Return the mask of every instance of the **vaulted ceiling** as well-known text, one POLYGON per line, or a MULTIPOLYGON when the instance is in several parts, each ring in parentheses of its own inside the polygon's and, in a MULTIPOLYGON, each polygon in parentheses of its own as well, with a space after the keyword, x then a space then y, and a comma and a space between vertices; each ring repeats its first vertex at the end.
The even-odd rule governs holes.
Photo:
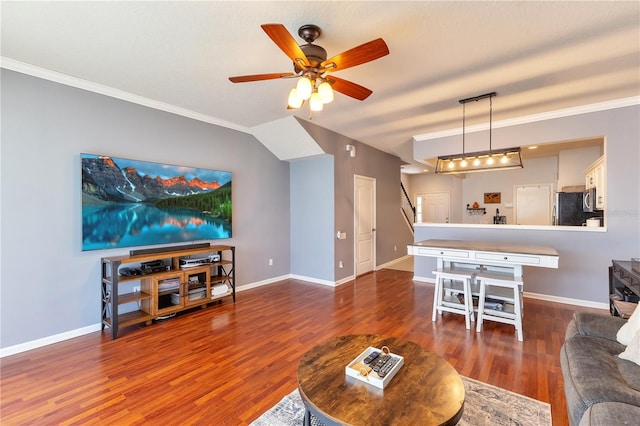
MULTIPOLYGON (((293 71, 292 63, 259 27, 265 23, 282 23, 298 41, 297 30, 304 24, 317 24, 323 31, 317 42, 332 56, 381 36, 386 41, 390 55, 334 74, 373 90, 373 94, 362 102, 340 94, 321 112, 313 114, 312 122, 410 161, 412 136, 461 127, 461 107, 457 100, 495 91, 492 118, 496 121, 640 95, 640 3, 636 1, 537 2, 531 1, 491 2, 394 2, 300 1, 218 2, 1 2, 3 66, 11 69, 40 68, 172 106, 210 121, 251 132, 251 128, 292 115, 309 120, 309 110, 286 110, 287 95, 295 80, 283 79, 237 84, 230 83, 228 76, 293 71)), ((487 121, 485 109, 467 115, 467 125, 487 121)))

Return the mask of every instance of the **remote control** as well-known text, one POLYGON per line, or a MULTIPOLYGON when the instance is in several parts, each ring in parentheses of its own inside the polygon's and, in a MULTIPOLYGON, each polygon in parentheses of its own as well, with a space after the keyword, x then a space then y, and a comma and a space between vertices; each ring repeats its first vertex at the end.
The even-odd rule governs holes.
POLYGON ((364 364, 369 364, 377 358, 380 353, 381 352, 373 351, 363 360, 364 364))
POLYGON ((397 362, 397 359, 396 359, 392 357, 383 365, 382 365, 377 373, 380 378, 383 378, 388 374, 386 373, 390 372, 397 362))
POLYGON ((383 354, 378 356, 376 361, 372 368, 374 372, 378 373, 380 369, 391 357, 392 356, 385 354, 383 354))

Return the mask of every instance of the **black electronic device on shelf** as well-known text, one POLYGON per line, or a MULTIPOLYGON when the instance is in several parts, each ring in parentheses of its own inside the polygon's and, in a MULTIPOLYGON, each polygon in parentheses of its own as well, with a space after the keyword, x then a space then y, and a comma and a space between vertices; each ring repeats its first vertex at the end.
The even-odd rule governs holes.
POLYGON ((155 261, 141 262, 140 267, 142 274, 147 274, 161 272, 169 270, 169 267, 161 260, 153 260, 155 261))

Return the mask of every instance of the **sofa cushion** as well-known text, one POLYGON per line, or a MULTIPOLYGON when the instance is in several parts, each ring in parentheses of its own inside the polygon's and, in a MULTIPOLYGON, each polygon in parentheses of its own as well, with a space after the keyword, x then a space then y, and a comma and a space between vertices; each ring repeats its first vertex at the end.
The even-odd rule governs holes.
MULTIPOLYGON (((580 335, 598 337, 615 341, 616 339, 616 334, 622 326, 626 324, 627 320, 617 317, 586 312, 576 312, 573 319, 578 332, 580 335)), ((565 336, 566 338, 571 336, 565 336)))
POLYGON ((607 425, 637 425, 640 418, 640 407, 622 403, 611 402, 605 403, 597 403, 590 406, 584 414, 578 426, 607 425))
MULTIPOLYGON (((561 351, 561 361, 569 416, 571 425, 577 425, 588 407, 593 404, 610 401, 640 406, 640 392, 630 387, 629 382, 636 383, 640 378, 640 367, 630 362, 622 360, 617 356, 626 348, 615 340, 578 334, 565 342, 561 351), (624 361, 623 368, 619 368, 619 362, 624 361)), ((604 328, 596 327, 592 331, 597 331, 600 335, 604 328)))
POLYGON ((640 367, 630 361, 619 358, 616 359, 616 363, 621 374, 623 378, 629 387, 635 390, 640 392, 640 367))
POLYGON ((567 326, 565 333, 565 341, 578 334, 579 334, 579 332, 576 323, 575 314, 574 312, 574 317, 569 323, 567 326))
POLYGON ((626 324, 623 325, 618 331, 616 336, 618 342, 626 346, 628 346, 636 333, 640 330, 640 308, 636 307, 633 313, 626 324))

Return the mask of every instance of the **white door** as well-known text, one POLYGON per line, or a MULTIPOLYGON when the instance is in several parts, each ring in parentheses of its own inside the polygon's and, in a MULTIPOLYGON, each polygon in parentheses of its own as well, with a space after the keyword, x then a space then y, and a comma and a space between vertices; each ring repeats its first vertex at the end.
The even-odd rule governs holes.
POLYGON ((375 258, 375 179, 362 176, 354 175, 354 214, 355 254, 356 276, 369 272, 374 270, 375 258))
POLYGON ((428 223, 449 223, 450 213, 450 196, 448 192, 441 192, 437 193, 425 193, 417 194, 416 204, 418 204, 418 198, 422 206, 422 221, 428 223))
POLYGON ((541 185, 528 185, 515 187, 515 195, 516 213, 515 222, 519 225, 552 225, 552 184, 543 184, 541 185))

